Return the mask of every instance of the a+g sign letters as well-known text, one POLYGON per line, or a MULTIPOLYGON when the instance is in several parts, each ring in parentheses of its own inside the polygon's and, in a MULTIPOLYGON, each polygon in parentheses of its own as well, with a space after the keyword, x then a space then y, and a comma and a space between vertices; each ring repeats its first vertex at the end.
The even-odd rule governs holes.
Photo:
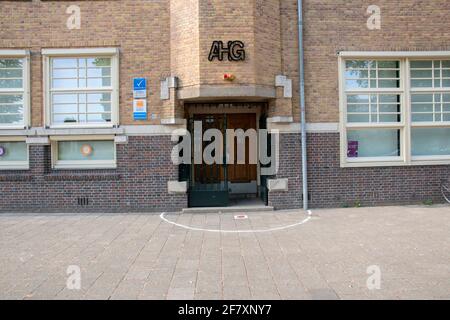
POLYGON ((212 61, 217 58, 219 61, 223 61, 225 53, 227 56, 229 61, 245 61, 245 49, 244 51, 245 46, 242 41, 228 41, 226 48, 222 41, 214 41, 211 47, 208 59, 212 61))

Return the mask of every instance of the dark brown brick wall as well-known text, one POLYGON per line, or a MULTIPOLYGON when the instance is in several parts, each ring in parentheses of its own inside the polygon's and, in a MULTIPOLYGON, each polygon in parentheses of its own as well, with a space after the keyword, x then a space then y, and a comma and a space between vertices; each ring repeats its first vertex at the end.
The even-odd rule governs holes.
POLYGON ((118 168, 113 170, 51 170, 50 146, 30 146, 30 171, 2 171, 0 175, 0 212, 32 211, 55 212, 145 212, 177 211, 187 206, 187 195, 169 195, 167 191, 167 181, 172 180, 178 180, 178 168, 172 164, 170 156, 172 148, 172 143, 169 136, 158 136, 154 137, 129 137, 129 143, 125 145, 117 145, 117 156, 118 168), (78 205, 78 199, 83 197, 89 198, 89 204, 85 206, 78 205))
MULTIPOLYGON (((335 133, 308 134, 308 172, 310 203, 310 208, 319 208, 353 206, 357 203, 366 206, 397 204, 408 204, 421 203, 427 200, 433 200, 436 204, 444 201, 440 191, 441 180, 450 178, 450 165, 438 166, 371 167, 367 168, 341 168, 339 160, 339 134, 335 133)), ((285 209, 302 207, 301 151, 300 134, 281 134, 280 139, 280 168, 277 178, 289 178, 289 192, 269 192, 269 204, 278 209, 285 209)))

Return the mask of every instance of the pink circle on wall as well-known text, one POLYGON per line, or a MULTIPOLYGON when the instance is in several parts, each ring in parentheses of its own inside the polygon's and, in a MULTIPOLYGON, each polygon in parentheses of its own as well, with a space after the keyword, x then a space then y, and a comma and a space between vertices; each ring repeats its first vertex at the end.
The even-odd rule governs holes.
POLYGON ((5 148, 1 146, 0 147, 0 156, 3 156, 5 153, 5 148))

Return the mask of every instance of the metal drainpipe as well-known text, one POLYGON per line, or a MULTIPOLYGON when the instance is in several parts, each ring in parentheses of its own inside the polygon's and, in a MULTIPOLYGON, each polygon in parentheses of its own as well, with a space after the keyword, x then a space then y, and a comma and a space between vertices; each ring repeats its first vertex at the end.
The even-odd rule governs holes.
POLYGON ((301 141, 302 163, 302 173, 303 195, 303 206, 304 210, 308 210, 308 195, 307 154, 306 122, 305 101, 305 89, 304 58, 303 35, 303 0, 298 0, 298 31, 299 53, 299 69, 300 91, 300 99, 301 121, 301 141))

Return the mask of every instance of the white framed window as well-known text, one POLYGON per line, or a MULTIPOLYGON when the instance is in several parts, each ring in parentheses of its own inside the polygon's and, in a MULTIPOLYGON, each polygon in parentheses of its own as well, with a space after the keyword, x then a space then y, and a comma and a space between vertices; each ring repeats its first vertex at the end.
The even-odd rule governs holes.
POLYGON ((345 112, 345 129, 343 133, 345 144, 345 157, 347 163, 364 164, 375 162, 400 162, 404 160, 404 154, 401 147, 401 141, 405 131, 404 110, 404 82, 401 76, 403 69, 401 61, 394 59, 350 59, 344 61, 342 78, 344 82, 343 101, 345 112))
POLYGON ((29 52, 25 50, 0 50, 0 129, 23 129, 29 125, 30 96, 29 93, 29 52))
POLYGON ((118 63, 118 51, 114 48, 106 48, 102 49, 49 49, 43 50, 45 74, 46 100, 46 125, 53 128, 82 127, 112 127, 118 124, 119 97, 118 92, 119 78, 118 63))
POLYGON ((411 151, 412 161, 429 160, 439 160, 446 159, 450 161, 450 56, 446 59, 422 59, 418 60, 412 59, 408 61, 410 70, 411 124, 411 151))
POLYGON ((433 164, 450 164, 450 53, 416 53, 406 52, 402 53, 382 52, 341 52, 339 56, 339 69, 341 140, 341 166, 379 166, 433 164))
POLYGON ((96 136, 82 137, 63 136, 59 137, 51 137, 52 157, 52 167, 55 169, 95 169, 116 168, 116 147, 114 137, 106 137, 96 136))
POLYGON ((25 170, 29 169, 29 149, 25 137, 0 137, 0 170, 25 170))

